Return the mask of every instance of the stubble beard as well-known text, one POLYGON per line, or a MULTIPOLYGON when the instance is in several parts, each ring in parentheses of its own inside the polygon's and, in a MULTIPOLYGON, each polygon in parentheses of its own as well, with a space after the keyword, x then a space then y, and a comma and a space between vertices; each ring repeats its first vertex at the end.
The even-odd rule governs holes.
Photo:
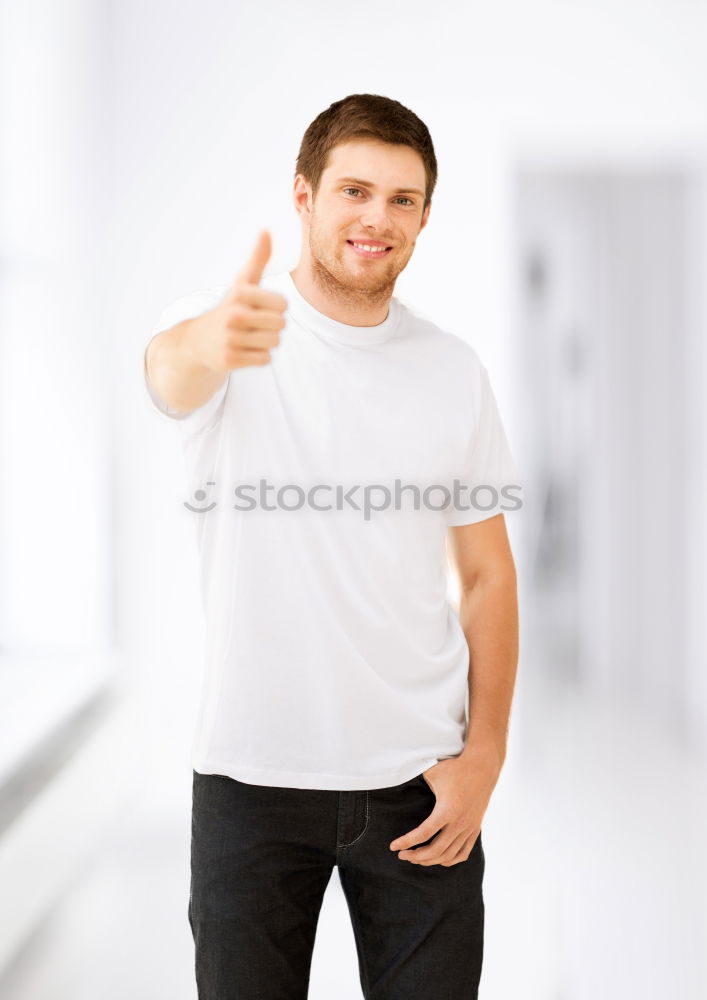
MULTIPOLYGON (((393 294, 397 277, 406 265, 412 250, 404 260, 402 267, 392 272, 388 270, 381 274, 377 280, 356 279, 347 269, 339 257, 330 257, 311 227, 309 233, 309 246, 312 274, 314 280, 323 292, 353 308, 364 306, 369 309, 373 306, 386 304, 393 294)), ((342 242, 340 252, 343 256, 347 251, 342 242)), ((394 252, 399 253, 401 248, 397 245, 394 252)))

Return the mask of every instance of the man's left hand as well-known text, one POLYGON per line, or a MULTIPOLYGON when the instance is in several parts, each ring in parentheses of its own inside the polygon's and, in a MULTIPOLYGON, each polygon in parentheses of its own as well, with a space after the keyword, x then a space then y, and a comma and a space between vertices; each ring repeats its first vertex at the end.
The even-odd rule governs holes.
POLYGON ((435 808, 420 825, 392 842, 389 849, 397 851, 400 859, 416 864, 450 866, 467 860, 480 833, 482 820, 500 773, 500 765, 486 754, 475 754, 467 750, 461 756, 443 759, 422 774, 436 796, 435 808), (434 840, 423 847, 414 849, 414 845, 427 841, 436 834, 434 840))

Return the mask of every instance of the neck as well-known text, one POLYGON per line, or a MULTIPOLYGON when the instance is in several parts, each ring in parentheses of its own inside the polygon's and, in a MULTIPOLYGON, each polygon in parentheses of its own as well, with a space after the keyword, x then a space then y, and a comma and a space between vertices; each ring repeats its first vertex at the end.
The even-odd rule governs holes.
POLYGON ((304 298, 319 312, 338 322, 353 326, 377 326, 387 318, 390 301, 394 288, 394 281, 380 289, 373 290, 353 287, 340 283, 332 274, 310 259, 306 261, 301 259, 296 268, 289 272, 297 288, 304 298))

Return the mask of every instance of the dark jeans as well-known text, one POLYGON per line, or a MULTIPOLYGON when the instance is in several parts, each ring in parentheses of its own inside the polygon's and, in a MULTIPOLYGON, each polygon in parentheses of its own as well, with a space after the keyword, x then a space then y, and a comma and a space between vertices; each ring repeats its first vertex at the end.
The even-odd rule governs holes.
POLYGON ((368 1000, 476 1000, 482 964, 484 913, 482 886, 485 863, 480 833, 468 859, 450 866, 416 864, 400 859, 388 844, 417 826, 434 809, 435 795, 421 774, 397 786, 357 791, 318 790, 248 784, 222 775, 204 775, 193 771, 191 886, 188 915, 195 944, 195 966, 199 1000, 306 1000, 316 928, 323 897, 334 866, 338 868, 353 927, 363 996, 368 1000))

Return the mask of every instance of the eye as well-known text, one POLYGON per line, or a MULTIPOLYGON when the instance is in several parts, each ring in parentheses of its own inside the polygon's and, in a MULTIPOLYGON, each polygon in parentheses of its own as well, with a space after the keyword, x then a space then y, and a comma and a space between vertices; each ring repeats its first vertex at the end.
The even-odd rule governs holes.
MULTIPOLYGON (((409 205, 414 206, 414 201, 406 196, 399 196, 396 198, 396 202, 407 202, 409 205)), ((353 192, 360 194, 362 193, 360 189, 353 187, 347 187, 343 189, 344 193, 353 192)))

